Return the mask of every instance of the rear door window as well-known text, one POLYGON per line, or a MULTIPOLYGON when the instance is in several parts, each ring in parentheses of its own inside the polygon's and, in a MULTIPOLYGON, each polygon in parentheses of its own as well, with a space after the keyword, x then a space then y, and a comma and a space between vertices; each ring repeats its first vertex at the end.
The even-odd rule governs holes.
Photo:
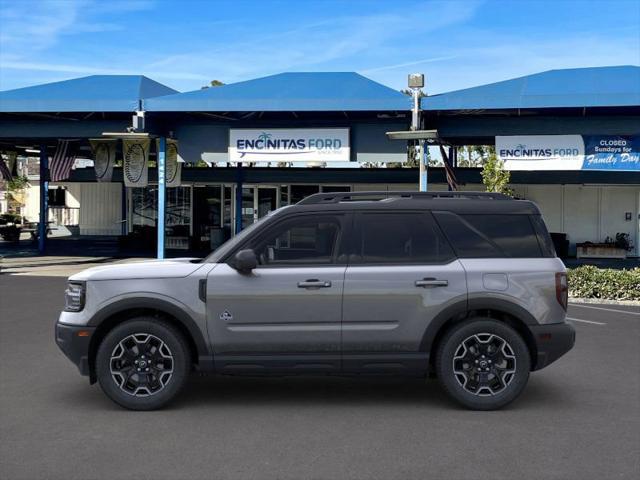
POLYGON ((537 258, 543 256, 534 227, 528 215, 500 215, 492 214, 460 215, 450 212, 435 212, 434 215, 453 246, 458 256, 462 258, 490 258, 494 257, 519 258, 537 258))
POLYGON ((423 212, 411 212, 381 213, 373 212, 357 214, 356 219, 356 229, 357 233, 353 256, 350 263, 369 264, 438 264, 447 263, 455 258, 453 251, 430 214, 423 212))

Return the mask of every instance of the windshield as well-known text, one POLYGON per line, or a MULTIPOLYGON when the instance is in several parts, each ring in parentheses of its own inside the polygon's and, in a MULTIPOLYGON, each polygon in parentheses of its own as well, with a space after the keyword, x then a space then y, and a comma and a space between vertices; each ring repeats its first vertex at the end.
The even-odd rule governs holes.
POLYGON ((272 218, 275 214, 280 212, 289 207, 288 206, 284 206, 272 211, 265 216, 249 226, 233 237, 228 240, 206 257, 202 259, 201 263, 216 263, 218 262, 232 251, 236 246, 244 241, 246 237, 250 235, 257 227, 263 225, 267 220, 272 218))

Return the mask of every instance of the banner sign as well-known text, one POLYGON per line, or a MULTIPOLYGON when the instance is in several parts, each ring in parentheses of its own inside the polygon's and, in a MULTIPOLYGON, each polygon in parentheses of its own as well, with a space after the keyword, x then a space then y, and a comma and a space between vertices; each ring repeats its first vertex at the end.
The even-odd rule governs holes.
POLYGON ((117 141, 116 139, 90 139, 90 144, 92 149, 94 161, 94 169, 97 182, 111 182, 112 180, 113 169, 115 161, 117 141))
POLYGON ((229 153, 229 162, 321 162, 350 161, 349 128, 320 128, 318 129, 230 129, 229 153))
POLYGON ((123 139, 123 153, 124 167, 123 167, 125 187, 145 187, 148 183, 148 164, 150 140, 146 138, 144 139, 123 139))
POLYGON ((634 171, 640 171, 640 136, 585 136, 585 158, 582 167, 583 170, 611 170, 634 171))
MULTIPOLYGON (((166 139, 165 167, 166 173, 165 179, 166 183, 166 187, 177 187, 181 185, 181 174, 182 164, 179 160, 177 139, 166 139)), ((160 139, 156 139, 156 151, 159 151, 160 145, 160 139)))
POLYGON ((504 163, 507 170, 580 170, 584 159, 584 143, 581 135, 539 135, 537 136, 496 136, 496 154, 504 163))
POLYGON ((607 170, 636 171, 640 170, 640 136, 591 136, 571 135, 539 135, 537 136, 496 136, 496 154, 505 164, 506 170, 607 170))

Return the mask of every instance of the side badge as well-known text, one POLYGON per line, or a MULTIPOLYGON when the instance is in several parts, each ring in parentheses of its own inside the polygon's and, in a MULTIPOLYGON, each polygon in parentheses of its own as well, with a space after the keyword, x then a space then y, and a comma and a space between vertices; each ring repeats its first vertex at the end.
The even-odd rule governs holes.
POLYGON ((226 310, 220 314, 219 318, 223 321, 229 321, 233 320, 233 317, 228 310, 226 310))

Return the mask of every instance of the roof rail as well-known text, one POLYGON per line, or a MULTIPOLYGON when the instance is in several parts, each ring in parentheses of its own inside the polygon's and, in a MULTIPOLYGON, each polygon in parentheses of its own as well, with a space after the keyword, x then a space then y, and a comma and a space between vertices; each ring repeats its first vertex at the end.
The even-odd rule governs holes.
POLYGON ((311 195, 298 202, 297 205, 302 205, 332 203, 336 203, 348 201, 377 201, 389 199, 429 199, 444 198, 490 200, 509 200, 513 198, 501 193, 466 191, 465 192, 455 191, 427 192, 397 191, 363 191, 356 192, 320 193, 311 195))

